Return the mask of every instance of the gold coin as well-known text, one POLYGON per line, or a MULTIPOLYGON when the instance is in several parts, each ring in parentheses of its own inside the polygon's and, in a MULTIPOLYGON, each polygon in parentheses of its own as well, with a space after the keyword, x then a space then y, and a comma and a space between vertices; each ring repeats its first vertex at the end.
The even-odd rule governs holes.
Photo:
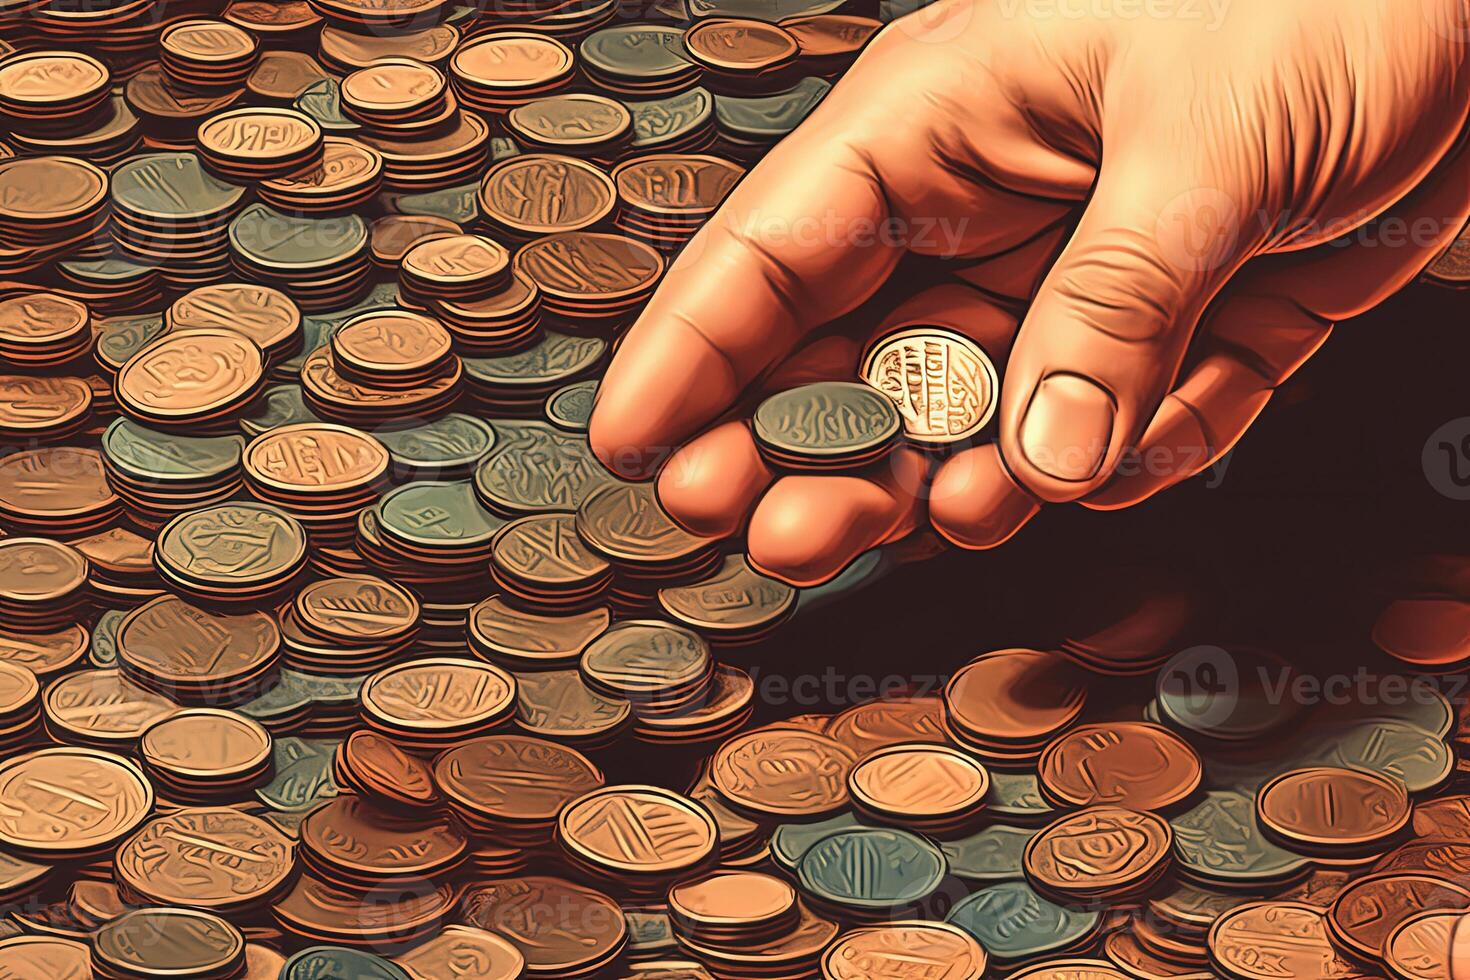
POLYGON ((269 733, 256 721, 236 712, 209 708, 199 708, 180 711, 150 726, 142 735, 139 746, 142 758, 149 766, 182 776, 221 779, 254 771, 263 766, 270 757, 272 742, 269 733))
POLYGON ((599 788, 567 804, 558 817, 558 837, 568 850, 600 869, 633 874, 674 874, 698 866, 713 854, 718 844, 718 830, 712 817, 704 807, 687 798, 657 787, 628 785, 599 788))
POLYGON ((114 863, 119 883, 151 903, 220 910, 246 908, 270 897, 288 882, 293 872, 294 844, 269 821, 234 807, 189 807, 150 820, 118 848, 114 863))
POLYGON ((59 937, 23 935, 0 940, 0 975, 22 980, 91 980, 94 975, 91 967, 89 947, 85 943, 59 937))
POLYGON ((330 495, 369 486, 385 475, 390 459, 387 449, 373 437, 347 426, 328 423, 301 423, 272 429, 255 438, 245 449, 243 461, 247 477, 272 490, 288 494, 330 495))
POLYGON ((26 853, 60 855, 94 852, 109 846, 131 833, 146 817, 154 802, 153 789, 135 764, 119 756, 94 750, 67 747, 37 750, 0 763, 0 842, 26 853))
POLYGON ((116 397, 121 407, 145 421, 182 423, 210 417, 246 398, 262 381, 266 362, 260 347, 242 334, 231 330, 201 329, 168 333, 143 348, 123 365, 115 380, 116 397))
POLYGON ((923 444, 940 445, 967 439, 985 427, 994 415, 999 399, 999 378, 992 360, 978 344, 958 333, 938 327, 919 327, 899 331, 880 340, 869 352, 859 373, 864 381, 894 401, 909 439, 923 444))

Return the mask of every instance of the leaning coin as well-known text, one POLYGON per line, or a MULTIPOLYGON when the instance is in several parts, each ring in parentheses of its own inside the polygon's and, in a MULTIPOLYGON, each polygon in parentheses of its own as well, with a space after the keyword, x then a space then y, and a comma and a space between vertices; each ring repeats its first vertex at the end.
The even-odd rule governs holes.
POLYGON ((907 329, 881 339, 866 356, 860 374, 864 381, 892 399, 902 418, 906 435, 912 441, 926 445, 944 445, 967 439, 982 430, 994 415, 999 399, 999 380, 994 364, 984 350, 970 339, 947 329, 927 326, 907 329))

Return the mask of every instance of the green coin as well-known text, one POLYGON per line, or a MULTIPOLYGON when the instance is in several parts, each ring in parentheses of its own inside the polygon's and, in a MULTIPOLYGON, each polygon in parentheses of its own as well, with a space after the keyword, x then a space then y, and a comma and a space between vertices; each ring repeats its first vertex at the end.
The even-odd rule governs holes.
POLYGON ((91 643, 89 651, 89 661, 96 667, 103 668, 115 666, 117 658, 117 632, 124 618, 128 615, 127 611, 111 609, 101 612, 91 634, 91 643))
POLYGON ((715 116, 720 129, 742 139, 773 142, 794 130, 823 99, 832 86, 820 78, 805 78, 788 92, 768 96, 752 97, 715 96, 715 116))
POLYGON ((135 480, 162 483, 205 483, 224 479, 240 470, 245 441, 243 436, 202 437, 159 432, 125 418, 118 418, 109 425, 102 436, 101 447, 109 465, 135 480))
POLYGON ((257 797, 269 807, 280 811, 299 812, 313 809, 325 800, 339 795, 340 790, 332 775, 333 759, 339 742, 335 740, 307 739, 283 737, 274 739, 272 747, 274 777, 269 784, 255 790, 257 797))
POLYGON ((708 17, 754 19, 774 24, 789 18, 827 13, 837 10, 843 5, 844 0, 688 0, 689 17, 696 19, 708 17))
POLYGON ((342 114, 339 82, 331 77, 312 84, 294 101, 295 108, 314 120, 326 134, 349 135, 360 131, 362 126, 342 114))
POLYGON ((91 260, 72 259, 59 261, 57 267, 64 277, 78 283, 116 290, 140 286, 147 281, 157 277, 157 267, 120 258, 106 258, 91 260))
POLYGON ((396 195, 392 199, 394 212, 407 215, 427 215, 445 218, 467 228, 479 219, 479 209, 477 193, 479 186, 478 182, 426 192, 396 195))
POLYGON ((970 881, 991 882, 1023 879, 1023 854, 1026 843, 1040 830, 996 825, 964 838, 939 843, 952 873, 957 877, 970 881))
POLYGON ((1055 815, 1055 810, 1045 799, 1040 791, 1038 778, 1035 773, 990 771, 991 783, 985 799, 987 812, 999 818, 1005 818, 1025 822, 1047 822, 1055 815))
POLYGON ((298 384, 274 386, 266 390, 260 403, 252 414, 241 419, 241 428, 249 436, 254 437, 272 429, 287 425, 322 421, 305 403, 302 389, 298 384))
POLYGON ((275 685, 251 700, 232 709, 270 728, 274 726, 282 726, 304 714, 310 708, 310 701, 305 691, 291 677, 295 672, 282 669, 275 685))
POLYGON ((306 561, 307 537, 300 523, 279 507, 239 500, 188 512, 170 521, 161 531, 155 544, 155 564, 170 579, 228 591, 288 578, 306 561))
POLYGON ((382 532, 403 541, 429 548, 452 546, 457 550, 469 550, 487 546, 494 533, 506 523, 482 507, 471 484, 466 481, 426 481, 407 484, 391 491, 381 498, 377 511, 382 532))
POLYGON ((794 824, 780 824, 773 832, 770 843, 772 861, 788 873, 794 875, 804 854, 818 841, 836 832, 865 826, 853 812, 849 811, 817 822, 794 824))
POLYGON ((369 952, 339 946, 321 945, 307 948, 291 956, 282 968, 278 980, 411 980, 410 975, 395 963, 369 952))
POLYGON ((1277 684, 1290 683, 1295 674, 1284 660, 1268 652, 1249 648, 1227 649, 1216 646, 1194 646, 1174 656, 1157 675, 1155 708, 1162 723, 1178 730, 1228 742, 1246 741, 1259 738, 1289 723, 1300 712, 1298 700, 1281 696, 1277 684))
POLYGON ((522 515, 554 511, 575 511, 588 496, 615 479, 593 455, 585 435, 565 432, 545 422, 496 420, 493 424, 496 434, 495 446, 476 468, 474 479, 475 491, 484 505, 498 514, 522 515))
POLYGON ((571 432, 587 432, 599 383, 595 380, 588 380, 563 387, 549 397, 546 406, 546 416, 554 425, 571 432))
POLYGON ((593 74, 600 73, 614 78, 648 82, 689 73, 695 67, 686 54, 682 28, 653 24, 632 24, 612 27, 594 32, 581 42, 579 49, 583 66, 593 74))
POLYGON ((627 950, 631 953, 641 953, 673 949, 676 944, 670 917, 667 913, 653 910, 627 910, 624 914, 628 932, 627 950))
POLYGON ((1447 737, 1456 724, 1455 709, 1439 688, 1439 683, 1435 678, 1388 675, 1378 679, 1379 694, 1370 705, 1355 700, 1346 704, 1332 705, 1312 718, 1315 724, 1326 723, 1351 724, 1396 720, 1410 724, 1440 738, 1447 737))
POLYGON ((463 358, 464 369, 470 383, 498 389, 543 388, 571 382, 596 369, 607 352, 609 344, 600 337, 574 336, 549 331, 538 344, 525 350, 503 356, 480 358, 463 358))
POLYGON ((803 854, 797 869, 798 882, 804 891, 822 900, 847 908, 864 911, 901 910, 923 901, 938 889, 948 871, 944 854, 926 839, 905 831, 874 827, 863 827, 836 832, 817 841, 803 854))
POLYGON ((312 218, 284 214, 257 202, 247 207, 230 223, 228 231, 231 250, 237 259, 266 272, 285 270, 311 270, 337 265, 364 252, 368 248, 369 234, 367 223, 357 214, 312 218))
POLYGON ((625 103, 633 118, 634 139, 632 145, 633 149, 648 151, 678 142, 710 124, 713 119, 715 102, 713 95, 705 89, 697 87, 679 94, 656 100, 625 103))
POLYGON ((495 432, 489 423, 475 417, 459 413, 450 413, 426 424, 407 429, 375 432, 376 437, 387 447, 395 466, 409 471, 418 479, 469 477, 475 464, 495 445, 495 432))
POLYGON ((1242 885, 1254 882, 1276 882, 1294 875, 1308 866, 1309 859, 1285 850, 1265 838, 1257 825, 1253 798, 1243 793, 1227 790, 1210 790, 1196 806, 1170 821, 1174 836, 1173 853, 1179 867, 1199 879, 1229 885, 1242 885))
POLYGON ((125 362, 150 341, 164 332, 166 325, 162 314, 143 314, 97 318, 93 320, 95 358, 103 368, 113 373, 117 372, 125 362))
POLYGON ((530 733, 553 739, 593 739, 617 731, 631 717, 631 704, 628 700, 604 697, 588 687, 577 670, 538 670, 513 674, 517 680, 517 724, 530 733))
POLYGON ((206 171, 195 153, 173 152, 135 156, 113 171, 110 184, 111 199, 117 207, 133 216, 159 222, 197 222, 227 213, 241 203, 247 192, 246 188, 221 181, 206 171))
POLYGON ((663 691, 684 690, 709 674, 711 657, 709 645, 699 634, 674 624, 653 620, 628 620, 614 625, 590 643, 582 652, 579 667, 589 686, 607 696, 643 701, 658 697, 663 691))
POLYGON ((1072 949, 1081 944, 1099 928, 1101 921, 1098 911, 1074 910, 1052 903, 1039 895, 1023 880, 992 885, 963 899, 949 913, 945 920, 970 933, 990 955, 1005 963, 1072 949))
POLYGON ((891 398, 866 385, 854 382, 818 382, 779 392, 766 398, 757 408, 753 417, 753 430, 758 443, 785 456, 836 460, 873 453, 892 442, 901 430, 901 419, 891 398))
POLYGON ((1455 767, 1454 752, 1445 740, 1407 722, 1391 719, 1379 721, 1371 721, 1333 728, 1315 735, 1314 763, 1318 765, 1371 771, 1398 779, 1414 794, 1426 793, 1440 786, 1449 778, 1455 767))

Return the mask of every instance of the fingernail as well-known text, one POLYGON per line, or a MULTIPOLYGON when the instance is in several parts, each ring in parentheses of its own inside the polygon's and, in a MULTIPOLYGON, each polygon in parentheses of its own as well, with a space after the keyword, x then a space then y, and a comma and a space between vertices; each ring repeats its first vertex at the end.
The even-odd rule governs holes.
POLYGON ((1112 394, 1088 379, 1075 374, 1059 373, 1044 378, 1034 392, 1020 428, 1021 449, 1031 464, 1042 472, 1056 479, 1071 482, 1089 481, 1097 474, 1106 456, 1110 444, 1116 409, 1112 394))

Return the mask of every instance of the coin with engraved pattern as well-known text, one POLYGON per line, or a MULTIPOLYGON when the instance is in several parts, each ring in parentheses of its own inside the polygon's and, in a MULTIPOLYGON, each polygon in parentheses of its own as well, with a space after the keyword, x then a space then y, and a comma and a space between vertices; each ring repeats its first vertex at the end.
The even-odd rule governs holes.
POLYGON ((104 924, 97 932, 93 941, 93 955, 99 974, 117 976, 227 976, 241 967, 245 959, 245 939, 239 930, 223 918, 206 911, 177 908, 140 908, 131 910, 104 924))
POLYGON ((1208 942, 1211 962, 1233 980, 1265 980, 1282 977, 1312 977, 1321 980, 1344 980, 1364 976, 1363 970, 1342 956, 1331 944, 1327 930, 1325 910, 1304 903, 1275 901, 1243 905, 1220 916, 1209 931, 1208 942))
POLYGON ((605 784, 603 774, 590 760, 573 748, 546 739, 517 735, 494 735, 462 742, 444 752, 434 762, 434 778, 455 811, 468 826, 491 831, 494 836, 508 839, 549 841, 559 814, 570 801, 605 784))
POLYGON ((292 841, 263 817, 225 806, 183 808, 151 819, 118 848, 115 865, 120 885, 143 903, 191 907, 229 914, 259 910, 288 883, 294 870, 292 841))
POLYGON ((853 382, 828 381, 809 384, 773 394, 760 403, 753 416, 753 432, 762 454, 774 464, 786 468, 823 470, 856 468, 875 462, 893 449, 902 424, 897 410, 889 399, 868 386, 853 382))
POLYGON ((621 235, 588 231, 573 231, 549 235, 532 241, 516 254, 513 267, 531 278, 541 289, 545 310, 570 319, 614 322, 636 310, 648 299, 665 270, 666 262, 656 250, 641 242, 621 235))
POLYGON ((117 755, 83 748, 63 747, 37 750, 0 762, 0 842, 23 855, 33 855, 52 860, 81 857, 105 850, 129 834, 145 820, 154 802, 153 790, 136 764, 117 755))
POLYGON ((968 755, 946 746, 931 744, 897 744, 868 753, 849 774, 849 789, 856 809, 880 821, 941 835, 950 835, 972 824, 982 807, 990 785, 989 772, 968 755))
POLYGON ((1173 836, 1169 824, 1155 814, 1102 804, 1064 815, 1029 840, 1022 858, 1027 878, 1038 891, 1066 902, 1119 901, 1150 890, 1168 870, 1173 836))
POLYGON ((946 923, 922 921, 897 921, 850 930, 845 933, 823 954, 822 967, 825 980, 901 980, 924 977, 934 980, 978 980, 985 973, 987 958, 985 951, 968 932, 946 923))
POLYGON ((516 239, 525 240, 541 236, 589 228, 608 218, 617 203, 617 194, 611 177, 597 166, 574 157, 555 154, 522 154, 500 162, 487 171, 476 194, 482 217, 495 228, 516 239))
POLYGON ((525 958, 512 942, 494 932, 463 925, 448 925, 434 938, 395 958, 395 962, 416 980, 519 980, 525 967, 525 958))
POLYGON ((154 560, 164 578, 186 595, 209 602, 249 602, 271 595, 290 583, 306 563, 307 539, 302 525, 281 508, 262 503, 230 502, 186 513, 168 523, 158 535, 154 560))
POLYGON ((1407 789, 1401 782, 1375 772, 1319 767, 1282 772, 1260 788, 1256 801, 1258 822, 1265 832, 1283 845, 1303 853, 1342 854, 1378 848, 1404 830, 1409 821, 1411 804, 1407 789))
POLYGON ((460 919, 465 924, 495 932, 510 941, 525 956, 526 977, 589 977, 616 958, 628 941, 628 927, 618 903, 600 891, 559 878, 544 876, 510 877, 470 887, 460 902, 460 919))
POLYGON ((621 785, 597 789, 568 803, 558 815, 556 838, 574 866, 631 890, 662 892, 674 878, 682 877, 717 860, 719 837, 713 817, 696 801, 656 786, 621 785))
POLYGON ((978 344, 955 332, 936 327, 909 328, 880 339, 865 357, 860 374, 864 381, 893 400, 901 415, 906 436, 919 445, 942 446, 968 439, 984 429, 994 415, 999 399, 999 378, 992 360, 978 344))
POLYGON ((239 331, 211 328, 191 330, 170 331, 135 354, 121 367, 115 382, 119 406, 139 423, 157 426, 180 426, 215 421, 242 410, 263 390, 265 358, 261 348, 239 331))
POLYGON ((479 661, 449 658, 425 658, 387 668, 371 676, 361 689, 363 719, 376 730, 405 747, 440 746, 496 728, 515 714, 515 679, 499 667, 479 661))
POLYGON ((847 778, 857 760, 852 751, 837 741, 818 734, 797 730, 776 728, 749 732, 725 742, 713 757, 710 774, 722 797, 742 809, 769 816, 814 817, 835 813, 849 802, 847 778))
POLYGON ((201 158, 209 169, 223 179, 238 183, 250 183, 287 175, 319 159, 322 153, 323 135, 321 128, 311 117, 297 111, 277 108, 248 107, 229 110, 212 116, 199 126, 197 137, 201 158))

